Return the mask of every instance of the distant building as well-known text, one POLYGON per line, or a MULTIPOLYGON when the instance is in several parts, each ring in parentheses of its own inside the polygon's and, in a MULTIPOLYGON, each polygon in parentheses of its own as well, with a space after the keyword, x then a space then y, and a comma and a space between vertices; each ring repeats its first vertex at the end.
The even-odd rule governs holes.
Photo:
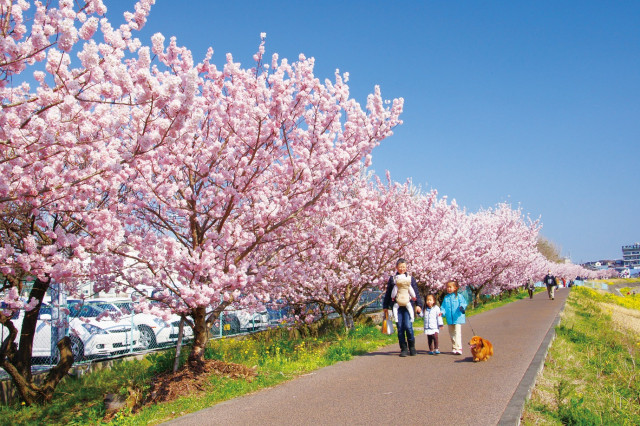
POLYGON ((623 259, 611 260, 607 259, 603 259, 598 261, 593 261, 582 263, 581 266, 587 269, 596 271, 597 270, 603 270, 610 269, 623 268, 623 259))
POLYGON ((640 243, 636 243, 631 245, 622 246, 623 259, 623 263, 625 267, 632 268, 640 267, 640 243))

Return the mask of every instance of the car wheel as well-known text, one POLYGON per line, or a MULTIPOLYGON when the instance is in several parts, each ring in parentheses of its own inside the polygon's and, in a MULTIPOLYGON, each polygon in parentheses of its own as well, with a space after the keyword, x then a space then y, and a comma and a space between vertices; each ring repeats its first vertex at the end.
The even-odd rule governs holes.
POLYGON ((84 346, 82 342, 79 338, 75 336, 70 336, 71 342, 71 349, 73 354, 74 360, 74 362, 78 362, 83 360, 84 358, 84 346))
POLYGON ((150 327, 143 325, 139 325, 140 337, 140 343, 143 349, 147 350, 148 349, 152 349, 156 347, 156 342, 155 335, 153 331, 150 327))

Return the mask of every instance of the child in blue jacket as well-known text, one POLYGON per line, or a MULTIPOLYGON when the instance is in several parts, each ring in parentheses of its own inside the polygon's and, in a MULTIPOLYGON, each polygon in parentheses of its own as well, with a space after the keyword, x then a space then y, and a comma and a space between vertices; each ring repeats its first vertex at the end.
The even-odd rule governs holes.
POLYGON ((441 306, 442 315, 446 318, 451 339, 453 349, 452 353, 456 355, 462 355, 462 346, 461 337, 462 339, 461 325, 466 322, 465 313, 467 305, 466 298, 462 295, 458 294, 459 286, 458 282, 453 280, 446 283, 446 293, 441 306))

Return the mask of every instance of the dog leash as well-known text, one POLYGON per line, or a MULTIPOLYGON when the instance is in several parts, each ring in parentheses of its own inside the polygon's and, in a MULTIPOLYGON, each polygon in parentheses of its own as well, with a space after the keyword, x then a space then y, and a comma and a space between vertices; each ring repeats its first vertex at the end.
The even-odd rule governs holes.
POLYGON ((470 327, 472 331, 473 335, 473 336, 477 336, 477 335, 474 330, 471 324, 468 319, 468 316, 466 319, 467 323, 470 327))

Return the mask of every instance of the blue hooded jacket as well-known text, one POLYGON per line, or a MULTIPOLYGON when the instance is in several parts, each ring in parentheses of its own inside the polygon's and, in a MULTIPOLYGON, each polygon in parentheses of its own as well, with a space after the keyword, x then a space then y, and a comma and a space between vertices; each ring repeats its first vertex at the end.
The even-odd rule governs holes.
POLYGON ((467 321, 464 312, 467 306, 467 299, 461 294, 454 293, 446 294, 440 308, 444 317, 445 317, 448 325, 459 324, 463 324, 467 321))

